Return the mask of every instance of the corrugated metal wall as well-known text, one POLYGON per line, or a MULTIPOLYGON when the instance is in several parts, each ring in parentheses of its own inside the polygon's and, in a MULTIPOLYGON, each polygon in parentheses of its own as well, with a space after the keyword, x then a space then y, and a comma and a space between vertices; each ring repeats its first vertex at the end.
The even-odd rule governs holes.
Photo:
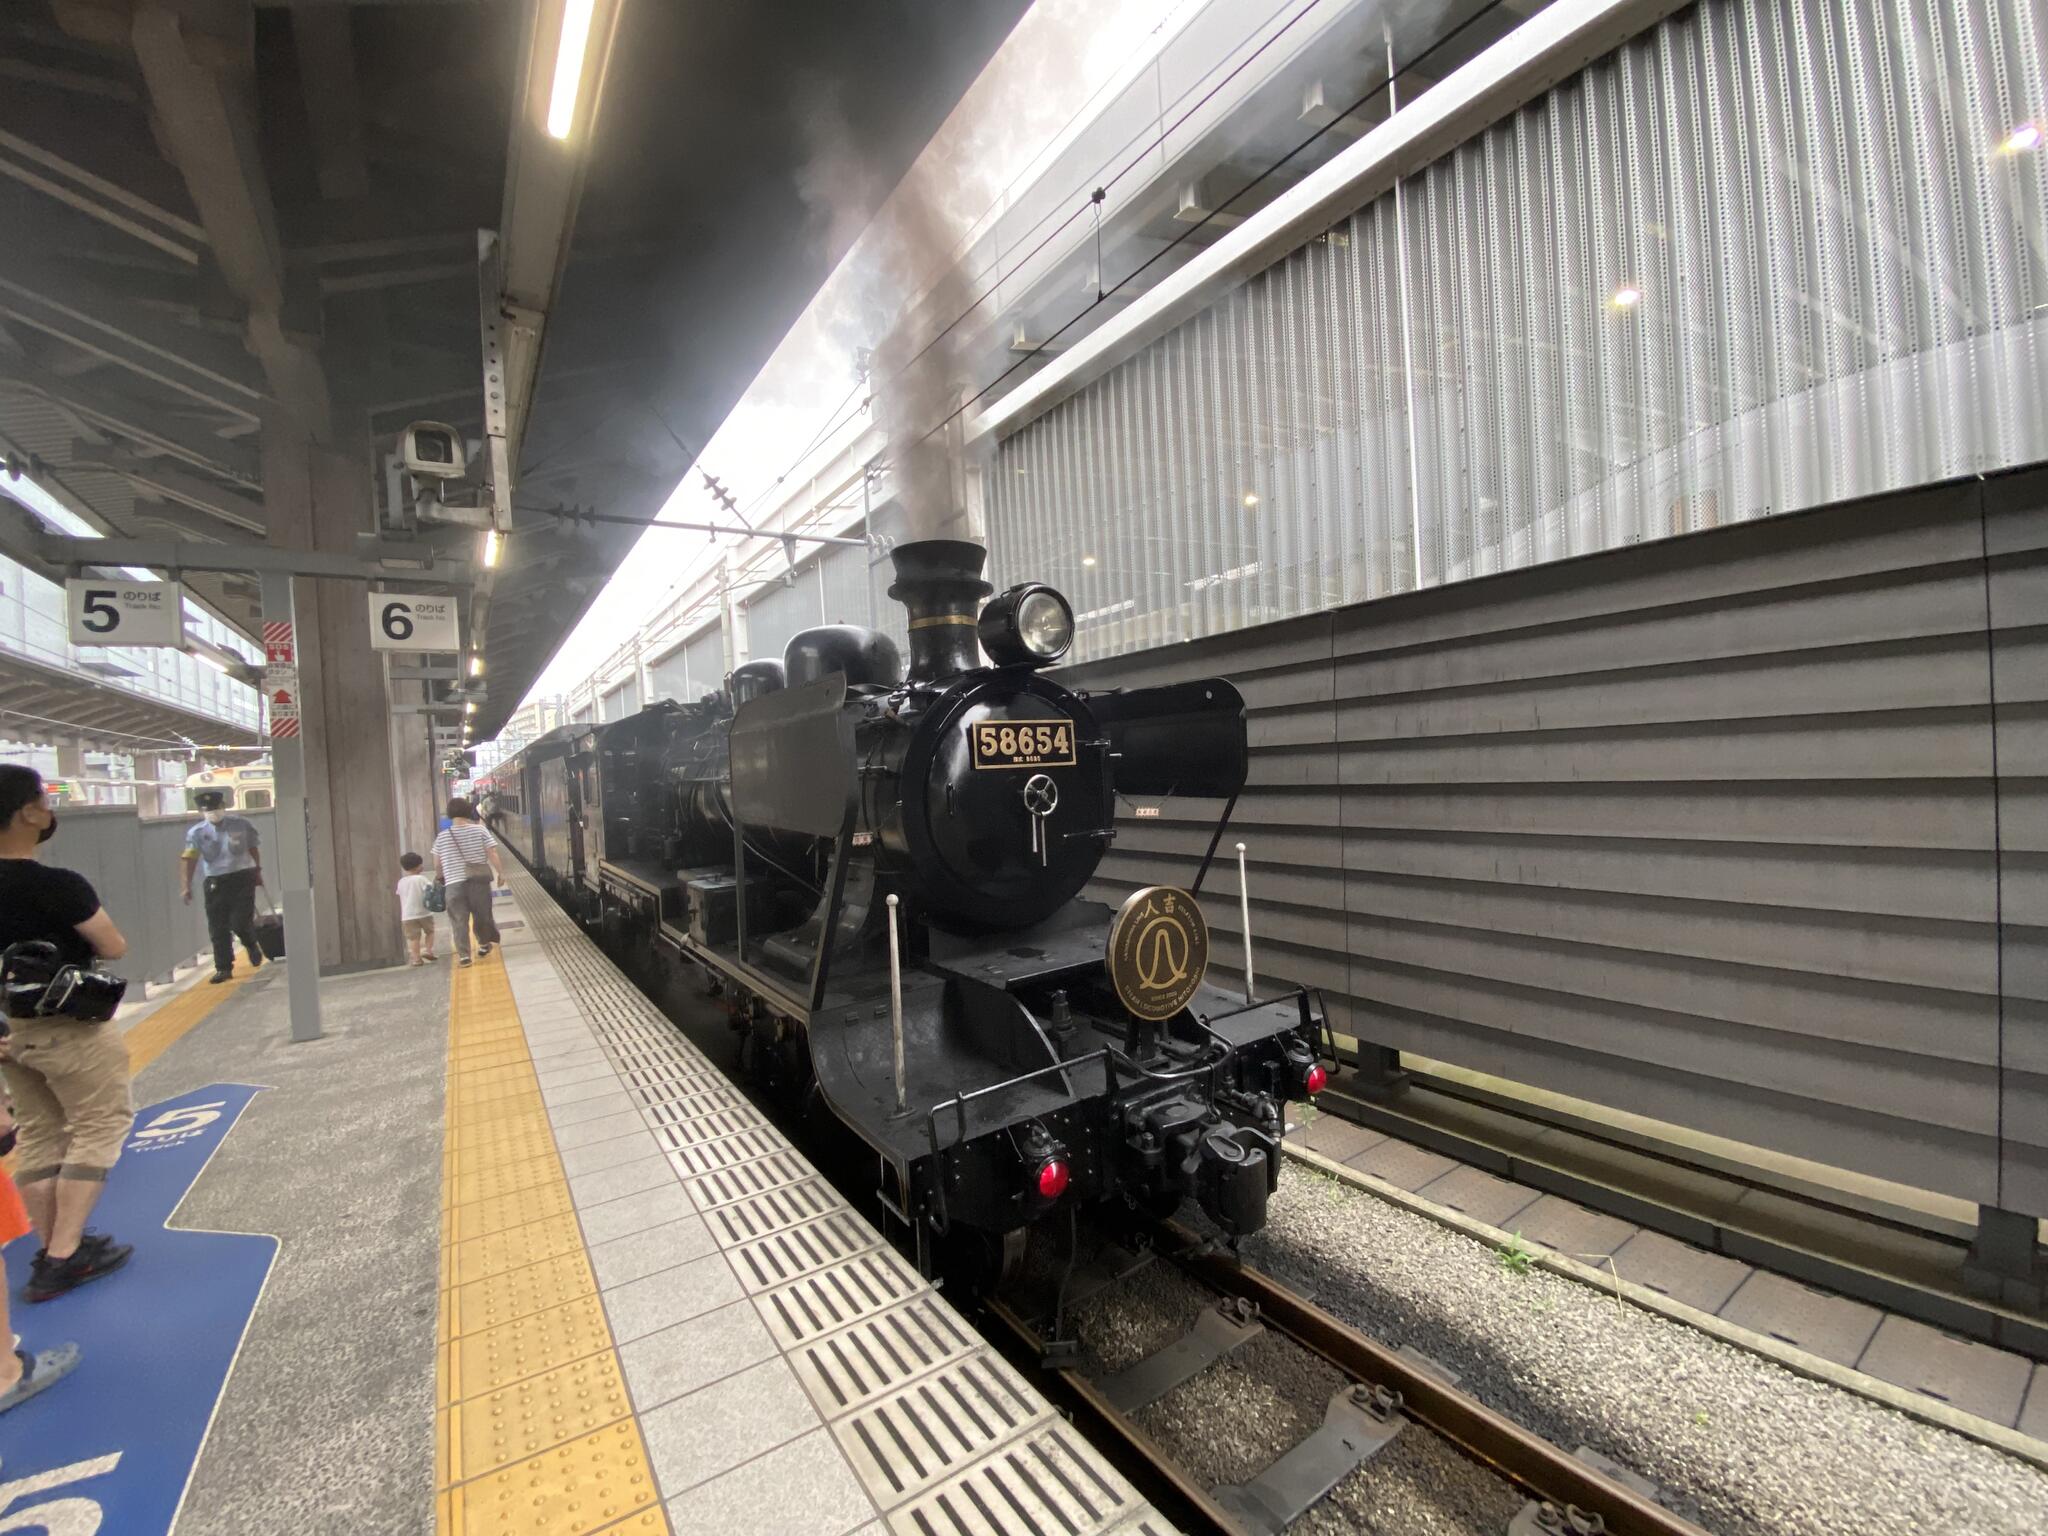
POLYGON ((1378 199, 1001 444, 987 486, 996 580, 1048 579, 1076 596, 1083 659, 1176 642, 1324 607, 2048 458, 2048 151, 2002 149, 2014 129, 2048 111, 2048 8, 2039 0, 1703 0, 1378 199))
POLYGON ((714 623, 690 641, 683 649, 693 698, 724 687, 725 672, 723 631, 720 624, 714 623))
MULTIPOLYGON (((1248 842, 1261 970, 1325 989, 1338 1029, 1429 1057, 1984 1203, 2048 1215, 2048 471, 1936 488, 1461 584, 1067 670, 1077 686, 1140 685, 1214 673, 1235 678, 1250 702, 1255 771, 1232 834, 1248 842)), ((1124 820, 1100 892, 1190 878, 1217 807, 1168 801, 1159 820, 1124 820)), ((1225 966, 1236 953, 1235 874, 1220 869, 1206 900, 1225 966)))
POLYGON ((792 572, 787 586, 778 579, 756 589, 746 602, 746 632, 750 655, 756 659, 780 660, 788 640, 799 631, 822 623, 822 591, 816 562, 792 572))

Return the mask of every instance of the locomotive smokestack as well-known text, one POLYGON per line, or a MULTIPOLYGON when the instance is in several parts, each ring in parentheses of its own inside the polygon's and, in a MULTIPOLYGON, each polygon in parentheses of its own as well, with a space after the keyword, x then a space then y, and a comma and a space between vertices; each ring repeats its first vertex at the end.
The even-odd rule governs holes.
POLYGON ((993 592, 991 584, 981 578, 987 552, 978 544, 960 540, 928 539, 899 545, 892 553, 897 576, 888 594, 904 604, 909 613, 910 682, 937 682, 980 665, 975 625, 981 602, 993 592))

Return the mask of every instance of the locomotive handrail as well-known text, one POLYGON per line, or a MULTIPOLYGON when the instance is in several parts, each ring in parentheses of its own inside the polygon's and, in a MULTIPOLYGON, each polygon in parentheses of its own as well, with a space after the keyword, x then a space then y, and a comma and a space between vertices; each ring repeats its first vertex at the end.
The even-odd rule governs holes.
POLYGON ((1196 876, 1190 888, 1190 895, 1199 896, 1201 889, 1225 830, 1229 823, 1239 796, 1234 792, 1227 802, 1217 824, 1196 876))
POLYGON ((964 1145, 967 1140, 966 1106, 970 1101, 1018 1087, 1038 1078, 1084 1068, 1097 1060, 1104 1061, 1107 1092, 1112 1094, 1117 1090, 1115 1064, 1110 1048, 1104 1047, 1083 1056, 1061 1060, 1002 1081, 958 1094, 951 1099, 934 1104, 927 1112, 925 1129, 931 1154, 936 1157, 942 1149, 938 1141, 936 1127, 938 1116, 949 1110, 954 1111, 957 1119, 958 1139, 952 1146, 964 1145))

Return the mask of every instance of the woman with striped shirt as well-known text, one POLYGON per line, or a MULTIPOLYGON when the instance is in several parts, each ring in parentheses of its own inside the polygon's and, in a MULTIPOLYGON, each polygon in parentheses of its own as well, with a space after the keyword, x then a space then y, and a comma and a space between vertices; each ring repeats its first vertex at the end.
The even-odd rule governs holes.
POLYGON ((477 820, 475 807, 468 800, 450 799, 445 810, 450 824, 439 833, 431 849, 445 889, 446 910, 451 925, 458 965, 470 966, 470 927, 474 923, 478 958, 486 957, 501 938, 491 911, 493 880, 503 883, 504 873, 497 838, 477 820))

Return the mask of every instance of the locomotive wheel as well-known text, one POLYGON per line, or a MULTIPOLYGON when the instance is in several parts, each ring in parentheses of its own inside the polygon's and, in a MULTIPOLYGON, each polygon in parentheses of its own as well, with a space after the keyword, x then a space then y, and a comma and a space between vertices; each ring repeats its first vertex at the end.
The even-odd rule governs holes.
POLYGON ((1029 1227, 998 1234, 975 1230, 956 1230, 940 1241, 940 1266, 949 1285, 964 1295, 984 1295, 1009 1287, 1022 1273, 1030 1237, 1029 1227))

